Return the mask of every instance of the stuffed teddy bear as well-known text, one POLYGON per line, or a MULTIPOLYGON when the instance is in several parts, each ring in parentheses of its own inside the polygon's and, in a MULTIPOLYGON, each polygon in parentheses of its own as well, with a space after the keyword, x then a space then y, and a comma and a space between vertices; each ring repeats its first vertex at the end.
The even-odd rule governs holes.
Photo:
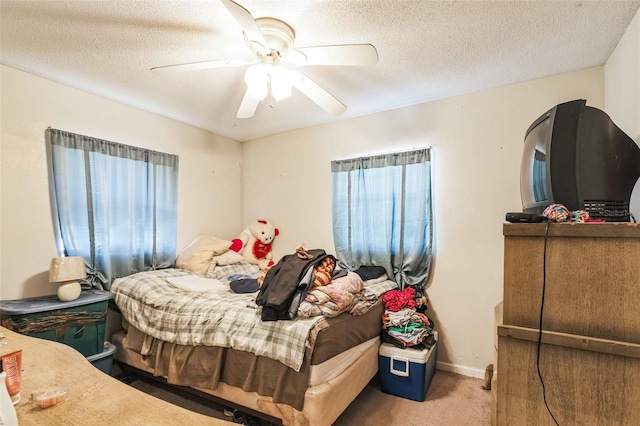
POLYGON ((279 230, 266 220, 259 219, 249 224, 250 225, 241 232, 238 238, 232 240, 232 244, 230 249, 240 254, 250 263, 258 265, 262 269, 275 263, 272 260, 273 256, 271 249, 274 238, 279 234, 279 230))

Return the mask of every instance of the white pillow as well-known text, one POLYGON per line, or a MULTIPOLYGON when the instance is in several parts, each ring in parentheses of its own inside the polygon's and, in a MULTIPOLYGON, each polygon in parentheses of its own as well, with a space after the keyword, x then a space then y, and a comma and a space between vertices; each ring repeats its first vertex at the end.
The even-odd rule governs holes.
POLYGON ((237 263, 245 261, 244 257, 238 253, 232 250, 229 250, 222 254, 213 256, 212 261, 211 259, 210 267, 217 265, 223 266, 237 263))
POLYGON ((210 277, 214 276, 216 274, 215 270, 225 266, 236 264, 242 262, 246 262, 243 256, 236 252, 232 250, 228 250, 228 251, 220 255, 213 256, 213 257, 205 274, 205 276, 210 277))
POLYGON ((212 236, 200 235, 193 240, 178 256, 176 260, 176 268, 185 269, 196 273, 204 275, 207 271, 214 256, 218 256, 228 251, 231 245, 231 241, 223 240, 212 236))

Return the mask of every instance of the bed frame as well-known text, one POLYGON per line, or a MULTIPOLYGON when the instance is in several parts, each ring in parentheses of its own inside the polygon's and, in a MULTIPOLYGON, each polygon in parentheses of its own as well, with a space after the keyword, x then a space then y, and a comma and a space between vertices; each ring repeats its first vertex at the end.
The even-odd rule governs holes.
MULTIPOLYGON (((217 389, 191 388, 180 386, 175 387, 224 406, 239 409, 255 415, 273 423, 280 422, 286 426, 330 426, 362 391, 378 371, 378 353, 379 343, 371 346, 352 364, 336 377, 326 382, 307 388, 304 399, 304 408, 300 411, 287 404, 273 402, 273 398, 260 395, 255 392, 247 392, 238 387, 220 382, 217 389)), ((154 371, 143 360, 141 355, 125 347, 123 341, 126 334, 123 330, 112 335, 112 341, 117 348, 114 358, 118 363, 132 368, 166 384, 166 378, 154 376, 154 371)))

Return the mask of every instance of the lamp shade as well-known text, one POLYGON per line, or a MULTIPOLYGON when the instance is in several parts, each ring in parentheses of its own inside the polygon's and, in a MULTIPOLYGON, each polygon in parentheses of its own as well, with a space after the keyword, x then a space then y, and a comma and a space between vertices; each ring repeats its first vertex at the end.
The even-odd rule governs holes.
POLYGON ((49 282, 61 282, 81 279, 86 277, 86 273, 84 259, 79 256, 74 256, 72 257, 62 257, 52 258, 49 271, 49 282))

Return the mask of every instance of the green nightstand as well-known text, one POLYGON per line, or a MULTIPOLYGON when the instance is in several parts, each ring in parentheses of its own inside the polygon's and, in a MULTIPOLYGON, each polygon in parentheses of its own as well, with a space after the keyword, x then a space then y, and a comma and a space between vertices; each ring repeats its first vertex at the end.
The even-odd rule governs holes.
POLYGON ((31 336, 59 342, 72 347, 88 357, 104 352, 105 328, 108 303, 113 296, 110 292, 101 290, 83 290, 77 300, 62 302, 54 295, 6 301, 0 301, 0 324, 10 330, 31 336))

